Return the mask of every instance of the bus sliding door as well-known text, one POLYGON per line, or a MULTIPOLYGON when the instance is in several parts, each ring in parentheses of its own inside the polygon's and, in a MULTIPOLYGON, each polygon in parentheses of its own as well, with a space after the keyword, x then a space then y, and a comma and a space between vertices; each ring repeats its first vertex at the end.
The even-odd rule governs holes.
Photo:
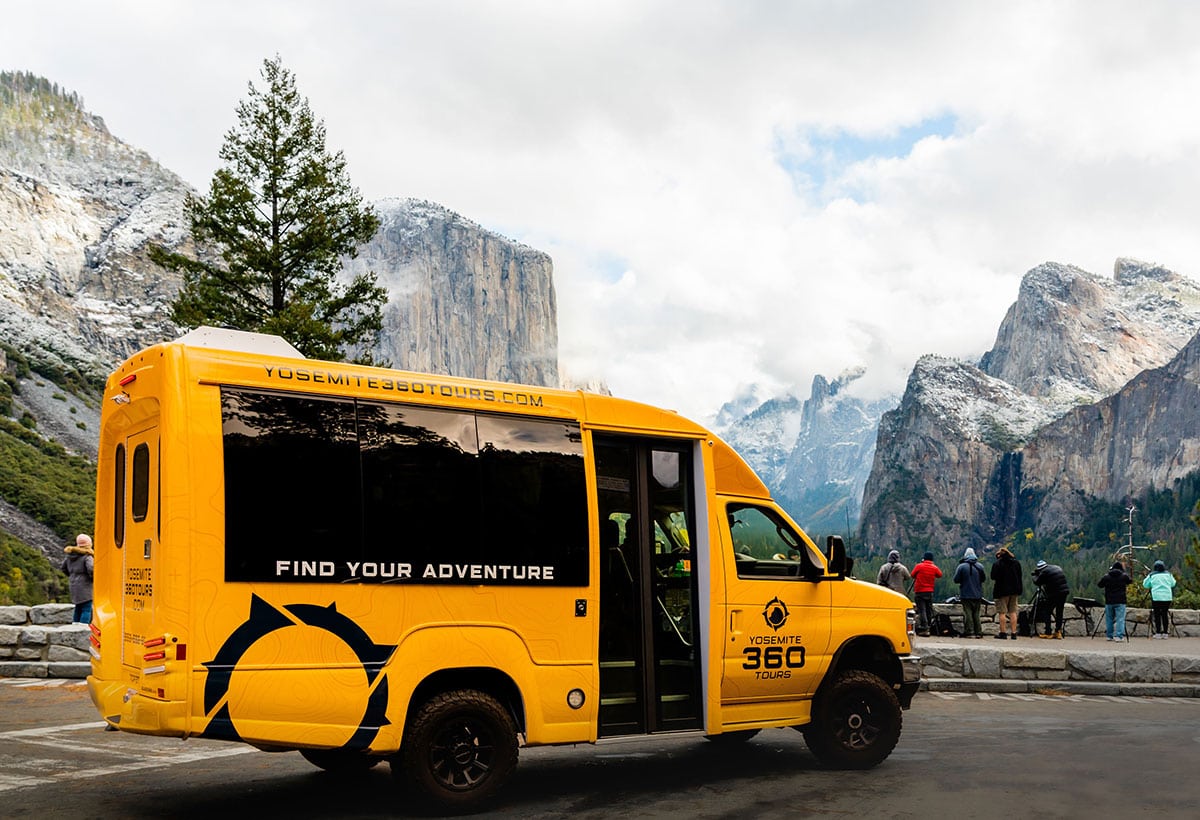
POLYGON ((601 533, 600 690, 599 735, 606 736, 699 728, 703 725, 695 555, 690 544, 695 528, 690 444, 643 439, 596 436, 595 447, 601 533))

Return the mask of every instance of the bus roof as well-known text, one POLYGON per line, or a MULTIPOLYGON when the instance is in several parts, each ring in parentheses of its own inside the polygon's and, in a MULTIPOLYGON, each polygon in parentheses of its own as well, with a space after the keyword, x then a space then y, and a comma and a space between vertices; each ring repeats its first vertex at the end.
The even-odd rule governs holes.
POLYGON ((705 440, 713 450, 718 493, 767 498, 770 492, 756 474, 732 448, 710 431, 678 413, 631 400, 582 391, 420 373, 308 359, 280 336, 201 326, 172 341, 157 345, 128 358, 109 381, 109 392, 118 389, 119 378, 141 367, 155 347, 164 353, 172 349, 188 362, 189 372, 207 382, 415 403, 431 406, 465 406, 480 410, 575 419, 585 427, 632 435, 673 435, 705 440))

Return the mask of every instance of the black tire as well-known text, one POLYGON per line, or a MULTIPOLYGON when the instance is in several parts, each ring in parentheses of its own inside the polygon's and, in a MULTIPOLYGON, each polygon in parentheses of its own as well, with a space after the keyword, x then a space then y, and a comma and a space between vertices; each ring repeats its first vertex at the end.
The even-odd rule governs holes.
POLYGON ((314 750, 304 749, 299 752, 306 760, 319 768, 332 773, 341 774, 348 774, 367 771, 381 762, 382 758, 369 755, 361 751, 354 751, 342 749, 330 749, 314 750))
POLYGON ((471 810, 492 797, 504 784, 515 768, 518 757, 517 734, 513 718, 495 698, 475 690, 457 690, 435 696, 421 707, 406 732, 400 753, 400 777, 413 786, 435 806, 456 811, 471 810))
POLYGON ((706 739, 718 745, 739 745, 751 739, 757 735, 760 730, 756 729, 732 731, 714 735, 705 735, 706 739))
POLYGON ((837 769, 869 769, 887 758, 899 740, 902 724, 902 710, 893 689, 875 674, 856 670, 840 674, 814 701, 811 723, 802 728, 808 747, 823 765, 837 769))

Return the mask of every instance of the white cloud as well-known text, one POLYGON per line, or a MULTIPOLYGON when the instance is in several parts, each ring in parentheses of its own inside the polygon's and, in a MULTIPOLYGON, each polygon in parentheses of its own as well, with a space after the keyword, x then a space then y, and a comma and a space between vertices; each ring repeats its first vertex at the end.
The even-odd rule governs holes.
POLYGON ((9 69, 31 70, 80 93, 115 133, 203 188, 236 105, 266 57, 281 54, 366 197, 425 197, 550 253, 555 259, 562 363, 575 379, 605 378, 614 392, 705 417, 747 383, 806 395, 811 378, 866 363, 870 372, 858 389, 900 390, 916 356, 929 352, 971 358, 987 349, 1025 271, 1048 259, 1107 274, 1117 256, 1143 257, 1194 277, 1200 275, 1200 234, 1193 229, 1200 183, 1200 118, 1194 114, 1194 89, 1200 86, 1200 7, 1170 2, 967 3, 817 2, 447 2, 443 3, 125 2, 8 8, 0 45, 9 69), (781 145, 801 159, 813 145, 837 158, 806 186, 801 162, 786 168, 781 145))

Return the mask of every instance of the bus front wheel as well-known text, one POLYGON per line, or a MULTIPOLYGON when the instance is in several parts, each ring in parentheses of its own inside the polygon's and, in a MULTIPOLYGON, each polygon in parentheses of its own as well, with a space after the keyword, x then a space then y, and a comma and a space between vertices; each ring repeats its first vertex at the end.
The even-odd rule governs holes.
POLYGON ((838 769, 868 769, 886 759, 897 743, 901 732, 902 712, 898 699, 890 686, 876 675, 863 671, 855 670, 840 674, 825 691, 819 693, 813 704, 812 722, 802 728, 807 746, 823 765, 838 769))
POLYGON ((434 803, 443 807, 461 810, 476 806, 491 797, 504 783, 514 770, 518 756, 516 727, 511 716, 495 698, 477 690, 456 690, 435 696, 421 707, 406 733, 400 754, 400 775, 434 803))

